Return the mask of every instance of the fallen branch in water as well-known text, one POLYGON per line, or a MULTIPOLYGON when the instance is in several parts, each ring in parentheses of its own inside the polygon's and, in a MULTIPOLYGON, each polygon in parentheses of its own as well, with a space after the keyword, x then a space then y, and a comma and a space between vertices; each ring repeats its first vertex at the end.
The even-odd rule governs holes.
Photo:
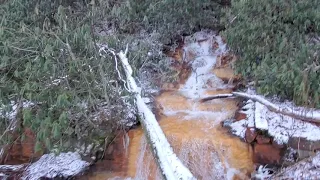
POLYGON ((283 108, 277 105, 272 103, 264 98, 258 95, 254 95, 245 93, 237 92, 233 92, 230 94, 220 94, 208 97, 200 100, 200 102, 204 102, 215 99, 221 98, 240 97, 253 100, 262 104, 268 108, 271 111, 285 115, 293 118, 315 123, 320 123, 320 112, 318 111, 308 110, 306 107, 304 111, 289 110, 285 108, 283 108))
POLYGON ((133 93, 136 101, 137 108, 141 118, 141 123, 146 134, 146 136, 153 150, 154 155, 160 167, 161 172, 165 179, 171 180, 172 179, 187 180, 191 180, 195 179, 191 172, 186 168, 178 158, 174 152, 158 123, 154 115, 144 102, 141 96, 140 88, 137 85, 132 75, 133 71, 128 61, 127 55, 128 51, 128 45, 124 53, 122 50, 121 52, 116 54, 119 58, 122 63, 124 70, 126 75, 128 88, 131 93, 133 93))
POLYGON ((204 102, 216 99, 227 98, 234 97, 234 95, 232 94, 217 94, 219 95, 215 95, 205 98, 201 99, 200 102, 204 102))

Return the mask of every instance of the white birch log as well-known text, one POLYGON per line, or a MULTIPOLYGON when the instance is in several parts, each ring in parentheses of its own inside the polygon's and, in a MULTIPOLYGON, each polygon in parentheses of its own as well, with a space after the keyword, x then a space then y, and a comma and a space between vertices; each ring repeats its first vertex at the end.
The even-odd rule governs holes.
POLYGON ((245 98, 250 99, 254 101, 258 102, 264 105, 271 111, 278 113, 298 119, 310 122, 319 123, 320 123, 320 112, 312 111, 314 110, 309 110, 305 109, 304 111, 296 111, 292 110, 292 111, 274 104, 260 96, 256 95, 253 95, 245 93, 238 92, 234 92, 231 94, 234 94, 236 96, 245 98))
POLYGON ((255 95, 239 92, 232 92, 232 96, 229 94, 220 94, 208 97, 200 100, 202 102, 203 102, 214 99, 221 98, 228 98, 235 96, 253 100, 254 101, 258 102, 264 105, 271 111, 285 115, 293 118, 315 123, 320 123, 320 111, 316 111, 305 108, 306 109, 302 111, 290 110, 286 109, 274 104, 262 97, 257 95, 255 95))
POLYGON ((127 55, 128 47, 127 47, 124 53, 123 51, 117 54, 121 61, 127 78, 127 82, 130 90, 134 94, 139 113, 141 117, 141 123, 142 125, 156 157, 155 157, 160 167, 161 172, 165 179, 170 180, 191 180, 196 179, 189 170, 188 168, 183 165, 174 152, 172 148, 167 140, 154 115, 144 102, 141 96, 140 88, 137 85, 132 75, 132 69, 128 61, 127 55))
POLYGON ((204 98, 200 100, 200 102, 204 102, 216 99, 226 98, 230 98, 235 96, 232 94, 217 94, 219 95, 215 95, 204 98))

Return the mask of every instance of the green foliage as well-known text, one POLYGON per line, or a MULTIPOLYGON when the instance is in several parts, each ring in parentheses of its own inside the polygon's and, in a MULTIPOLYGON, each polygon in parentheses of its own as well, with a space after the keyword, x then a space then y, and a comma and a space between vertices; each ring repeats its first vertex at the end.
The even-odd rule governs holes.
POLYGON ((109 20, 114 22, 121 32, 138 32, 142 29, 150 33, 151 32, 155 31, 159 33, 161 42, 168 43, 178 35, 186 34, 190 34, 195 31, 200 30, 200 28, 208 28, 215 29, 220 27, 218 20, 222 4, 220 0, 204 0, 200 1, 188 0, 181 1, 173 0, 145 0, 133 1, 127 0, 117 7, 113 8, 111 12, 112 16, 109 16, 109 20))
MULTIPOLYGON (((98 51, 97 43, 103 43, 118 50, 123 49, 128 42, 130 50, 129 58, 136 77, 141 69, 150 69, 158 75, 157 79, 169 79, 171 73, 167 61, 163 61, 160 51, 163 43, 168 43, 177 35, 192 33, 200 28, 211 28, 216 27, 216 19, 220 1, 207 0, 199 2, 191 1, 174 1, 170 0, 160 1, 149 0, 133 1, 91 1, 75 0, 67 1, 11 0, 0 5, 0 102, 4 112, 11 112, 10 106, 24 102, 33 102, 32 106, 22 108, 22 126, 31 128, 37 135, 37 143, 34 148, 38 150, 45 145, 49 149, 61 152, 72 144, 71 139, 77 141, 85 136, 91 136, 84 141, 93 141, 109 134, 116 128, 117 124, 116 120, 125 119, 122 106, 128 106, 122 101, 130 94, 124 90, 123 82, 119 79, 112 56, 101 57, 98 51), (91 121, 93 112, 99 111, 99 107, 102 103, 107 107, 112 109, 111 113, 107 118, 113 120, 99 124, 91 121), (85 103, 85 108, 81 105, 85 103)), ((9 118, 5 118, 1 121, 1 129, 9 126, 9 118)), ((122 71, 118 61, 118 69, 122 71)), ((128 104, 134 101, 127 100, 128 104)), ((6 141, 10 140, 8 135, 6 141)))
POLYGON ((320 65, 319 56, 320 48, 319 44, 320 26, 320 1, 316 0, 305 1, 297 0, 288 1, 282 0, 259 1, 253 0, 233 0, 231 8, 225 10, 226 17, 222 20, 227 26, 224 35, 226 36, 228 44, 234 52, 240 56, 240 60, 236 63, 236 69, 246 77, 255 80, 258 89, 260 93, 269 94, 277 94, 286 98, 293 99, 296 103, 320 108, 320 101, 319 97, 320 89, 320 65))
MULTIPOLYGON (((89 114, 78 105, 85 102, 90 110, 102 102, 113 104, 120 96, 108 82, 118 78, 114 68, 113 59, 109 57, 103 58, 98 55, 96 44, 96 38, 93 31, 94 19, 100 15, 97 7, 87 4, 83 0, 64 1, 12 0, 0 5, 0 98, 1 106, 11 106, 12 102, 17 103, 21 101, 34 103, 33 107, 23 108, 23 126, 31 128, 37 135, 37 143, 34 149, 39 150, 44 143, 48 147, 58 144, 59 146, 73 138, 81 138, 85 128, 94 129, 93 125, 80 126, 78 122, 87 120, 89 114)), ((3 123, 8 127, 7 119, 1 119, 1 123, 3 123)), ((10 112, 4 108, 2 112, 10 112)))

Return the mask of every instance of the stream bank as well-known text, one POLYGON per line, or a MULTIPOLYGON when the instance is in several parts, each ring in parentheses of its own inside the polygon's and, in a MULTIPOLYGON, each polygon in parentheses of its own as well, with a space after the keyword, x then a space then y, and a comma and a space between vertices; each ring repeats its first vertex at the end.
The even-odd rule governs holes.
MULTIPOLYGON (((227 123, 226 126, 229 127, 231 132, 251 145, 253 149, 253 161, 258 165, 267 165, 275 171, 285 167, 296 166, 295 164, 303 159, 315 156, 320 147, 320 138, 318 135, 320 132, 320 126, 316 123, 311 123, 303 120, 278 113, 272 111, 262 104, 251 100, 243 100, 244 105, 242 107, 237 113, 236 121, 227 123)), ((261 98, 263 98, 278 107, 300 115, 311 114, 316 118, 319 114, 319 110, 296 106, 291 102, 285 100, 280 101, 280 99, 276 97, 266 98, 258 95, 253 88, 247 88, 247 94, 261 98)))

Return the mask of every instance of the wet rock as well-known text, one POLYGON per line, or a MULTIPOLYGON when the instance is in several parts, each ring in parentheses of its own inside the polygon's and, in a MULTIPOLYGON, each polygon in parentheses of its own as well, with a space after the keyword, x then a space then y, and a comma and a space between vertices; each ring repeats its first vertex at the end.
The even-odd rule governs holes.
POLYGON ((256 138, 258 144, 268 144, 272 141, 271 140, 270 138, 263 135, 258 135, 256 138))
POLYGON ((225 127, 229 129, 230 131, 231 129, 231 125, 234 121, 234 119, 226 119, 226 120, 221 122, 222 127, 225 127))
POLYGON ((276 148, 270 144, 255 144, 253 150, 253 162, 255 163, 262 164, 266 164, 277 165, 281 163, 281 149, 276 148))
POLYGON ((246 117, 248 116, 244 113, 238 111, 238 112, 235 113, 235 120, 238 121, 248 118, 246 117))
POLYGON ((217 77, 221 79, 225 82, 228 83, 228 81, 235 78, 235 76, 233 70, 229 67, 225 68, 214 69, 213 72, 217 77))
POLYGON ((281 149, 287 146, 285 144, 281 144, 279 143, 273 139, 272 141, 272 145, 276 148, 281 149))
POLYGON ((251 143, 255 140, 258 134, 257 133, 256 129, 252 127, 248 127, 245 132, 245 138, 246 142, 251 143))
POLYGON ((82 160, 80 154, 72 152, 67 152, 69 153, 62 153, 57 156, 53 153, 44 155, 36 162, 27 167, 28 168, 24 171, 23 178, 33 180, 47 178, 51 179, 55 178, 59 178, 66 179, 70 177, 72 177, 82 172, 90 165, 89 163, 82 160))
POLYGON ((178 43, 178 47, 172 50, 170 46, 165 45, 163 48, 163 53, 169 57, 170 57, 177 61, 181 61, 183 56, 183 48, 184 44, 183 39, 180 39, 176 42, 178 43))
POLYGON ((180 84, 184 84, 186 82, 190 75, 192 71, 192 69, 191 65, 186 62, 183 62, 181 66, 181 69, 179 75, 179 82, 180 84))
POLYGON ((304 138, 292 137, 290 137, 288 142, 288 146, 293 148, 294 149, 304 150, 311 151, 320 150, 320 141, 314 141, 308 140, 304 138))
POLYGON ((25 138, 24 139, 18 138, 17 139, 13 144, 9 150, 8 152, 9 152, 6 158, 5 164, 20 164, 30 162, 30 160, 36 160, 40 158, 42 156, 43 152, 40 151, 35 153, 34 148, 36 141, 36 136, 34 132, 30 129, 29 128, 25 128, 23 133, 25 138))
POLYGON ((225 54, 227 55, 218 56, 216 65, 214 66, 217 68, 226 67, 236 60, 237 59, 236 56, 235 56, 231 54, 225 54))

